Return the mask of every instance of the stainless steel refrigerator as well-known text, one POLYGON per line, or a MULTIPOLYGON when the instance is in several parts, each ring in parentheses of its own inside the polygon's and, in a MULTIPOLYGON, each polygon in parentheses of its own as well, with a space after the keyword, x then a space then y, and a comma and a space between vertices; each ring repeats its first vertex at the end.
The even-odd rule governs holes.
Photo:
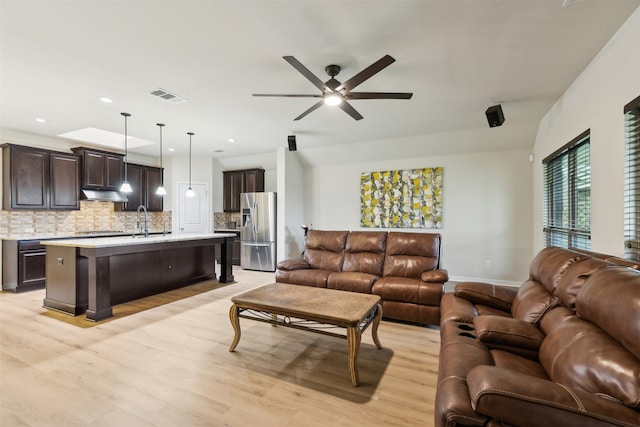
POLYGON ((240 264, 243 269, 266 271, 275 271, 276 263, 276 192, 257 192, 253 193, 240 193, 241 221, 240 237, 241 243, 241 260, 240 264))

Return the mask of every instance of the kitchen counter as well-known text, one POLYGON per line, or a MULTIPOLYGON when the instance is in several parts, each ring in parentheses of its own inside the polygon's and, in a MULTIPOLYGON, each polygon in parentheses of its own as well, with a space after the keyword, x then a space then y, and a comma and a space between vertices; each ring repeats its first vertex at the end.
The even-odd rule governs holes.
POLYGON ((192 234, 184 234, 150 235, 146 238, 143 234, 134 236, 128 235, 112 237, 77 238, 69 238, 61 240, 46 240, 39 242, 44 245, 50 245, 83 248, 103 248, 155 244, 165 242, 178 242, 204 240, 215 238, 235 238, 236 235, 232 233, 196 233, 192 234))
POLYGON ((40 241, 46 248, 46 292, 44 307, 74 315, 85 313, 87 320, 98 321, 112 316, 112 304, 114 305, 185 286, 194 282, 216 278, 214 253, 216 245, 220 247, 221 263, 219 282, 224 283, 234 281, 231 262, 234 233, 205 233, 201 234, 181 234, 171 235, 100 237, 40 241))

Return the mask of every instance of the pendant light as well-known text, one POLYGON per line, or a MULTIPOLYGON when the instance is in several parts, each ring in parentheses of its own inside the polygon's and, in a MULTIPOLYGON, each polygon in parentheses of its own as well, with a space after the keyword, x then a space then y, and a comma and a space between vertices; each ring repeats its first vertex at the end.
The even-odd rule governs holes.
POLYGON ((131 116, 131 114, 124 112, 120 113, 125 119, 125 136, 124 140, 125 144, 124 170, 124 180, 121 186, 120 191, 124 193, 131 193, 132 191, 131 185, 129 184, 127 174, 128 167, 127 164, 128 151, 127 138, 127 118, 131 116))
POLYGON ((163 155, 162 134, 162 130, 165 125, 166 124, 161 123, 157 123, 158 128, 159 126, 160 132, 160 161, 161 177, 161 181, 160 185, 157 189, 156 191, 156 195, 158 195, 162 196, 166 195, 166 191, 164 187, 164 183, 163 162, 163 155))
POLYGON ((192 136, 195 134, 192 132, 186 132, 189 136, 189 186, 185 194, 186 197, 192 197, 196 196, 192 188, 191 181, 191 173, 192 151, 192 136))

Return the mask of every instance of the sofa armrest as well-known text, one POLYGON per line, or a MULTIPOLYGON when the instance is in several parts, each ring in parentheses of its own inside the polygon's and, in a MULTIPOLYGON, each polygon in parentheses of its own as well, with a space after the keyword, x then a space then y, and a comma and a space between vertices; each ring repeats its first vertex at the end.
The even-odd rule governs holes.
POLYGON ((466 299, 475 304, 480 304, 499 309, 503 311, 510 312, 513 301, 518 292, 518 288, 509 286, 503 286, 480 282, 460 282, 455 286, 454 293, 457 296, 466 299))
POLYGON ((426 271, 421 274, 421 280, 425 282, 442 283, 443 284, 449 280, 448 273, 447 269, 436 269, 434 270, 426 271))
POLYGON ((494 366, 476 366, 467 374, 467 383, 473 409, 477 412, 508 424, 524 427, 574 425, 595 425, 609 423, 619 425, 637 426, 640 422, 640 413, 613 400, 602 398, 595 394, 576 389, 572 389, 549 380, 494 366))
POLYGON ((302 259, 286 259, 278 262, 277 269, 280 270, 289 271, 305 269, 311 269, 309 263, 302 259))
POLYGON ((505 350, 532 359, 537 359, 538 351, 545 335, 536 327, 528 322, 518 319, 492 315, 482 315, 474 318, 473 322, 477 339, 483 342, 488 348, 505 350))

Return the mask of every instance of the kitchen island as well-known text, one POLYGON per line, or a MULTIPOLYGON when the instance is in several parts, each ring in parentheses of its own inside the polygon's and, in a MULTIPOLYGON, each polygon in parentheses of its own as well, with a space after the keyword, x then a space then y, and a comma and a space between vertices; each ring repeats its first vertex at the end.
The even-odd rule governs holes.
POLYGON ((46 295, 43 303, 44 307, 73 315, 86 314, 87 320, 98 321, 112 316, 112 305, 179 288, 198 281, 216 278, 215 265, 215 246, 220 244, 221 262, 219 282, 225 283, 234 281, 231 259, 235 234, 228 233, 178 234, 173 235, 107 237, 103 238, 53 240, 40 242, 46 247, 46 295))

